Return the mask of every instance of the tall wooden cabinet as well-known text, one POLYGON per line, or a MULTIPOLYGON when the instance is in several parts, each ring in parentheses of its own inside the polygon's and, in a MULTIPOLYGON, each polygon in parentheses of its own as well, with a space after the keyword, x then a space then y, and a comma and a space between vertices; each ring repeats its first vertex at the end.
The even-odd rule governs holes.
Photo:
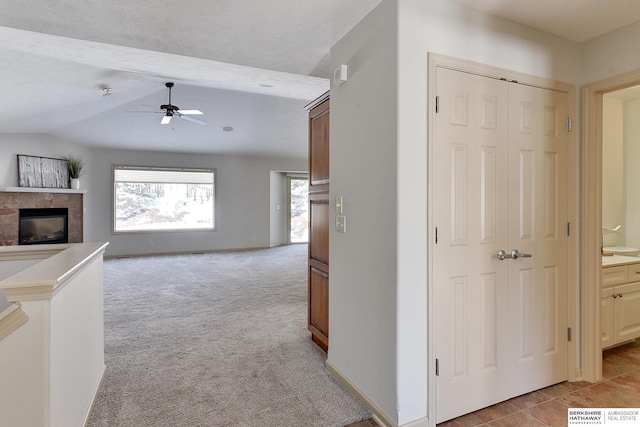
POLYGON ((329 199, 329 147, 330 109, 329 94, 328 92, 307 106, 309 113, 309 246, 308 269, 308 328, 312 336, 312 340, 324 350, 328 351, 329 335, 329 229, 330 222, 329 199))

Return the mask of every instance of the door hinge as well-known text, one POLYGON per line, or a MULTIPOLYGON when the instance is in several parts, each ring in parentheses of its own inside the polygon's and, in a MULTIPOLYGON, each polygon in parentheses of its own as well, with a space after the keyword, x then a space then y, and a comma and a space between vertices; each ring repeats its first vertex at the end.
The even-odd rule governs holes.
POLYGON ((572 328, 570 327, 568 327, 567 334, 567 339, 570 343, 572 340, 572 328))
POLYGON ((436 96, 436 102, 435 109, 436 113, 439 113, 439 96, 436 96))
POLYGON ((567 131, 570 132, 572 131, 572 119, 571 117, 567 117, 567 131))
POLYGON ((435 362, 436 367, 435 368, 436 372, 436 376, 439 376, 439 359, 436 358, 436 364, 435 362))
POLYGON ((435 230, 435 244, 438 244, 438 227, 436 227, 435 230))
POLYGON ((568 222, 567 225, 567 235, 570 237, 572 233, 572 227, 570 222, 568 222))

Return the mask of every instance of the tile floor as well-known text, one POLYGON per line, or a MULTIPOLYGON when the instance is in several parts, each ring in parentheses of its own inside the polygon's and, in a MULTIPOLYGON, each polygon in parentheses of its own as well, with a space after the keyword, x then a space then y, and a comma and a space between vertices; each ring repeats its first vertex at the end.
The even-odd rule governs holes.
MULTIPOLYGON (((579 382, 575 383, 565 382, 518 397, 440 424, 437 427, 472 427, 476 426, 489 427, 528 426, 526 427, 567 426, 567 408, 593 407, 608 408, 623 407, 640 408, 640 342, 633 342, 628 344, 608 350, 603 353, 603 380, 598 383, 579 382)), ((378 425, 372 420, 368 420, 353 424, 347 427, 369 427, 378 425)))

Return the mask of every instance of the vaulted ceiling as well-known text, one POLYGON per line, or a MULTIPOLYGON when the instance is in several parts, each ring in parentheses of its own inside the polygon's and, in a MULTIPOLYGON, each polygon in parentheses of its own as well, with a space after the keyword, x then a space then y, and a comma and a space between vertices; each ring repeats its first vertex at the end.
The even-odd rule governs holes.
MULTIPOLYGON (((94 0, 20 1, 0 0, 0 92, 4 107, 0 119, 0 132, 47 133, 82 145, 147 150, 305 157, 306 153, 306 113, 302 107, 329 88, 329 48, 382 0, 327 0, 319 1, 263 0, 195 0, 184 2, 162 0, 112 1, 94 0), (183 109, 200 109, 206 126, 174 119, 170 125, 160 125, 159 105, 167 103, 166 81, 176 82, 171 102, 183 109), (103 87, 113 88, 111 96, 103 96, 103 87)), ((580 42, 640 20, 640 6, 633 0, 448 0, 580 42)))
POLYGON ((6 108, 0 116, 0 132, 47 133, 82 145, 150 150, 305 157, 307 133, 304 106, 329 88, 329 48, 371 10, 381 0, 324 0, 320 2, 280 0, 195 0, 184 3, 164 0, 114 1, 90 0, 26 1, 16 2, 1 0, 0 5, 0 92, 6 108), (183 109, 197 109, 204 112, 205 126, 174 119, 170 125, 160 125, 159 105, 167 103, 167 90, 164 83, 174 81, 172 103, 183 109), (112 88, 111 96, 103 96, 102 87, 112 88), (222 127, 232 127, 233 131, 225 132, 222 127))

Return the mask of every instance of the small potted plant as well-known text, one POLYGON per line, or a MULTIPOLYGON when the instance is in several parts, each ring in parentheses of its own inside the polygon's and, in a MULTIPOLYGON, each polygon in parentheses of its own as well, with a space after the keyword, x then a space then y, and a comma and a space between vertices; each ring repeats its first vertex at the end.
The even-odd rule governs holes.
POLYGON ((81 175, 82 170, 84 166, 84 162, 79 156, 70 155, 62 157, 67 163, 68 172, 70 181, 70 189, 80 189, 80 184, 79 179, 81 175))

